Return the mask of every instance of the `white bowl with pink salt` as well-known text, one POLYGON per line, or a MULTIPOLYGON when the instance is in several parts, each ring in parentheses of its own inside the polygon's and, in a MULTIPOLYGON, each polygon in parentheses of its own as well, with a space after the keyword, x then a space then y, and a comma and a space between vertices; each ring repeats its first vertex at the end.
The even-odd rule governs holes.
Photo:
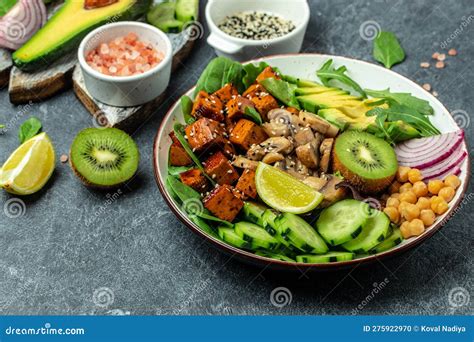
POLYGON ((84 79, 85 85, 90 95, 99 101, 112 106, 125 107, 141 105, 153 100, 163 93, 169 84, 172 60, 172 46, 166 34, 153 26, 138 22, 119 22, 102 26, 89 33, 80 44, 78 52, 78 58, 84 79))

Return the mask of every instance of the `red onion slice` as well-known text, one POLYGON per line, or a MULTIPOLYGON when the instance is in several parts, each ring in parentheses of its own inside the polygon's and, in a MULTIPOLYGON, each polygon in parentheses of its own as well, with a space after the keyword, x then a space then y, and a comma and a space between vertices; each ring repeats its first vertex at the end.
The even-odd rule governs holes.
MULTIPOLYGON (((432 179, 443 179, 450 175, 454 175, 458 176, 461 172, 461 168, 460 165, 458 165, 453 168, 448 170, 443 173, 436 176, 428 177, 424 179, 424 181, 428 181, 432 179)), ((466 157, 465 155, 464 158, 466 157)))
POLYGON ((462 143, 464 136, 464 131, 460 130, 454 132, 423 138, 409 140, 399 144, 395 148, 395 150, 399 164, 403 166, 408 166, 413 168, 424 169, 440 162, 449 157, 462 143))
POLYGON ((9 12, 0 19, 0 47, 2 47, 14 50, 18 49, 38 31, 44 24, 47 18, 47 12, 43 0, 20 0, 15 6, 11 8, 9 12))
POLYGON ((460 145, 453 154, 444 160, 436 164, 435 164, 428 168, 423 169, 422 172, 424 178, 432 178, 437 177, 442 174, 452 169, 461 164, 466 157, 468 153, 463 149, 463 145, 460 145))

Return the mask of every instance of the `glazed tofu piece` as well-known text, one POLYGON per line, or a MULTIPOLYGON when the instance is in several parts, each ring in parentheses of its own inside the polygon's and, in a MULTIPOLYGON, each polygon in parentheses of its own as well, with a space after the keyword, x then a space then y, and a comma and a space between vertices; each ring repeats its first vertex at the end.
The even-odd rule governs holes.
POLYGON ((223 87, 212 94, 214 96, 219 98, 224 106, 228 103, 227 102, 239 95, 237 90, 232 84, 228 83, 227 84, 223 86, 223 87))
POLYGON ((238 173, 230 162, 220 150, 209 157, 204 163, 205 172, 220 185, 225 184, 233 184, 239 177, 238 173))
POLYGON ((191 187, 197 191, 202 193, 206 191, 209 187, 209 183, 207 179, 202 172, 198 169, 191 169, 180 174, 179 176, 182 183, 191 187))
POLYGON ((245 150, 248 150, 252 145, 261 143, 266 140, 267 136, 263 129, 252 121, 244 119, 240 119, 235 126, 230 135, 230 141, 234 144, 240 147, 245 150))
POLYGON ((196 118, 206 117, 216 121, 220 122, 224 121, 224 107, 222 102, 217 96, 211 95, 204 91, 200 91, 197 96, 193 104, 191 115, 196 118))
POLYGON ((222 185, 215 188, 209 195, 204 198, 203 202, 205 207, 215 216, 223 220, 227 221, 232 222, 238 214, 242 208, 244 204, 240 198, 234 194, 232 187, 228 185, 222 185))
POLYGON ((264 119, 267 117, 267 113, 271 110, 279 107, 278 103, 275 98, 271 95, 265 92, 261 92, 256 96, 252 96, 251 100, 257 110, 262 116, 264 119))
POLYGON ((268 66, 257 76, 256 80, 259 84, 262 80, 269 78, 281 79, 280 78, 280 76, 271 68, 273 67, 268 66))
POLYGON ((257 191, 255 183, 255 171, 250 169, 245 169, 241 176, 240 177, 235 187, 236 191, 242 195, 245 200, 248 197, 255 199, 257 196, 257 191))
POLYGON ((171 146, 170 145, 169 161, 172 166, 187 166, 192 164, 193 163, 191 158, 190 157, 186 152, 181 144, 177 138, 175 136, 173 131, 169 135, 173 142, 171 146))
POLYGON ((248 99, 242 96, 239 95, 234 98, 228 101, 228 102, 226 106, 227 112, 227 118, 233 121, 235 121, 241 118, 245 113, 245 111, 247 107, 255 108, 254 105, 251 100, 248 99))
POLYGON ((200 119, 189 125, 185 129, 186 134, 189 144, 193 150, 199 152, 205 150, 213 145, 222 144, 225 140, 225 128, 218 122, 214 120, 206 118, 200 118, 200 119))
POLYGON ((242 96, 250 99, 251 98, 255 96, 257 96, 262 92, 266 90, 258 83, 256 84, 252 84, 242 95, 242 96))

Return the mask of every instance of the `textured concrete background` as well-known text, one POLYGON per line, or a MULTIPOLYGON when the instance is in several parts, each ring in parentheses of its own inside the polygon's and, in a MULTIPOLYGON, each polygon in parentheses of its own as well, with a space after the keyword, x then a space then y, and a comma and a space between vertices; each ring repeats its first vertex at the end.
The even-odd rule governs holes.
MULTIPOLYGON (((362 314, 472 314, 473 304, 467 300, 472 288, 473 266, 473 201, 466 200, 461 211, 436 235, 411 252, 391 260, 340 272, 313 274, 278 274, 260 270, 232 260, 204 243, 173 216, 163 200, 154 181, 151 161, 153 138, 167 109, 193 83, 214 54, 204 39, 199 39, 190 59, 174 74, 169 90, 169 97, 152 118, 133 134, 142 155, 138 177, 115 193, 93 192, 80 184, 67 165, 58 163, 54 176, 43 191, 23 200, 27 208, 15 219, 0 210, 0 314, 329 314, 350 314, 357 310, 362 314), (292 302, 280 308, 272 304, 269 296, 276 287, 285 287, 291 292, 292 302)), ((453 2, 420 0, 413 1, 374 0, 370 1, 311 1, 312 15, 303 50, 340 55, 371 61, 371 43, 361 38, 359 28, 368 21, 374 21, 384 29, 396 32, 407 54, 407 60, 393 69, 421 84, 430 83, 449 110, 455 111, 457 121, 465 127, 470 146, 474 146, 473 123, 472 62, 474 54, 474 12, 471 0, 453 2), (433 52, 442 50, 439 45, 451 36, 453 41, 448 46, 458 49, 458 57, 448 57, 446 69, 420 69, 420 62, 429 61, 433 52)), ((18 107, 10 106, 6 90, 0 91, 0 121, 10 127, 0 138, 0 159, 4 160, 18 144, 17 128, 30 115, 37 115, 54 142, 58 156, 68 151, 70 143, 79 130, 92 125, 92 119, 70 90, 44 103, 18 107)), ((1 191, 0 202, 4 208, 11 196, 1 191)), ((472 182, 468 194, 473 191, 472 182)))

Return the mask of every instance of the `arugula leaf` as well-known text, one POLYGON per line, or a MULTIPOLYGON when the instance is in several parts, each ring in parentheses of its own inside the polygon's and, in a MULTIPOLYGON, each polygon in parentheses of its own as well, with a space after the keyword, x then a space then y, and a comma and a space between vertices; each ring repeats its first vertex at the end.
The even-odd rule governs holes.
POLYGON ((241 64, 224 57, 216 57, 209 63, 199 78, 196 84, 195 95, 200 91, 203 90, 209 93, 213 93, 223 87, 225 84, 230 83, 237 87, 240 93, 244 90, 243 88, 242 79, 243 69, 241 64))
POLYGON ((367 95, 371 96, 375 98, 381 98, 389 101, 393 101, 397 103, 414 109, 424 115, 433 115, 434 111, 429 102, 425 100, 418 98, 414 96, 409 93, 394 93, 390 92, 390 88, 383 90, 378 90, 364 89, 367 95))
POLYGON ((282 102, 287 106, 293 107, 297 109, 301 109, 300 108, 298 101, 295 94, 295 91, 297 87, 295 84, 289 83, 285 81, 280 79, 271 78, 267 78, 259 82, 269 93, 282 102))
POLYGON ((391 32, 381 31, 373 41, 373 55, 374 59, 385 65, 385 67, 390 69, 393 65, 402 62, 405 58, 405 53, 398 40, 394 33, 391 32))
POLYGON ((244 75, 242 78, 242 82, 245 89, 249 88, 255 81, 257 77, 265 68, 269 66, 266 62, 261 62, 258 64, 254 64, 250 63, 243 66, 243 71, 244 75))
POLYGON ((261 116, 255 108, 248 106, 247 106, 244 111, 245 111, 245 116, 249 118, 260 126, 261 125, 263 124, 263 120, 262 120, 261 116))
POLYGON ((396 103, 392 103, 389 108, 382 108, 378 107, 371 110, 366 113, 367 116, 374 116, 381 117, 378 123, 388 121, 401 121, 410 125, 417 129, 421 134, 423 136, 430 136, 440 134, 439 130, 430 122, 428 118, 412 108, 402 105, 396 103))
POLYGON ((195 118, 191 115, 193 105, 193 101, 192 100, 189 96, 185 95, 183 95, 180 100, 181 107, 184 119, 187 125, 188 124, 195 122, 195 118))
POLYGON ((330 59, 323 64, 323 65, 316 73, 321 81, 325 86, 330 87, 329 80, 336 80, 350 87, 365 98, 367 97, 366 94, 359 84, 357 83, 344 73, 348 70, 344 65, 336 69, 332 65, 333 61, 334 60, 330 59))
POLYGON ((208 176, 201 162, 197 156, 195 155, 184 136, 183 131, 184 127, 183 125, 179 123, 175 123, 173 128, 176 137, 180 142, 183 147, 187 153, 193 161, 197 167, 211 183, 213 185, 217 184, 216 183, 212 178, 208 176))
POLYGON ((22 143, 39 133, 42 127, 40 120, 33 116, 32 116, 24 122, 23 123, 20 127, 18 135, 19 137, 20 143, 22 143))
POLYGON ((17 2, 17 0, 4 0, 0 1, 0 16, 4 16, 17 2))

